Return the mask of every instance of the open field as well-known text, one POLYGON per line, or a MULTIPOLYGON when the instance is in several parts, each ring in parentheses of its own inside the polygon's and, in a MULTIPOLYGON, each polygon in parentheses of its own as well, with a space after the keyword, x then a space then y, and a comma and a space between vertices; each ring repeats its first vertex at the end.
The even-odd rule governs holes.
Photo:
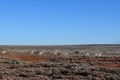
POLYGON ((70 46, 0 46, 0 80, 120 80, 120 45, 72 45, 70 46))

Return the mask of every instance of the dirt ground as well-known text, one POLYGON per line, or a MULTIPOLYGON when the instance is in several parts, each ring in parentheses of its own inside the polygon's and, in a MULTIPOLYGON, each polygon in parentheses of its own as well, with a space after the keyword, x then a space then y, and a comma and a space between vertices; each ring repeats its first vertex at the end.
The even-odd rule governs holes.
POLYGON ((0 53, 0 80, 120 80, 120 58, 118 57, 83 57, 76 55, 62 56, 64 55, 47 55, 41 54, 43 55, 31 54, 22 54, 10 53, 6 53, 4 54, 0 53))

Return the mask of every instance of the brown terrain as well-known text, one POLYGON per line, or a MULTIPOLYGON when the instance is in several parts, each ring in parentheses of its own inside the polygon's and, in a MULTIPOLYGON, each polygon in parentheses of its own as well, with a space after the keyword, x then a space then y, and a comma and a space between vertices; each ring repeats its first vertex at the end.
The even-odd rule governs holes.
POLYGON ((120 45, 70 45, 72 46, 66 45, 68 46, 0 46, 0 80, 120 80, 120 45))

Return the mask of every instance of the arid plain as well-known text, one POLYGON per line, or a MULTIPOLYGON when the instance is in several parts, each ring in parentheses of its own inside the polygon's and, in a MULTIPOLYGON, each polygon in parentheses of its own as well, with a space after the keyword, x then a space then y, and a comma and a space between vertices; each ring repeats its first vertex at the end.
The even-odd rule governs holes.
POLYGON ((100 44, 102 45, 78 45, 52 46, 0 46, 0 80, 120 80, 120 45, 106 45, 100 44))

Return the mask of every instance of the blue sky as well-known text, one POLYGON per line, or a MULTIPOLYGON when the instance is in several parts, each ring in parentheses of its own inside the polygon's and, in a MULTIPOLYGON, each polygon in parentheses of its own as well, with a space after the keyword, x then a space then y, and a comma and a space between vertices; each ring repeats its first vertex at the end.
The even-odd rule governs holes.
POLYGON ((0 0, 0 44, 3 45, 44 45, 73 44, 107 44, 120 43, 120 0, 0 0))

